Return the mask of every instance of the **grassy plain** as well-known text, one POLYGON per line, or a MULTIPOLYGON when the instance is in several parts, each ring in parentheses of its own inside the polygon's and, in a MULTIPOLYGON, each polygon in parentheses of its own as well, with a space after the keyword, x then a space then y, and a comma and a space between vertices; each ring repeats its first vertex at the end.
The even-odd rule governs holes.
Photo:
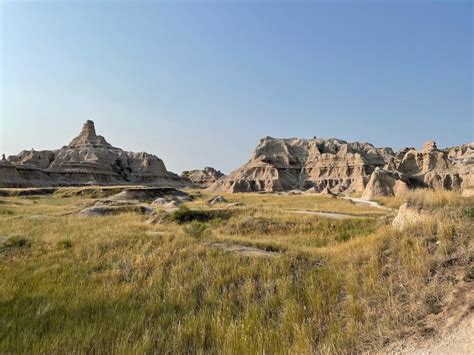
MULTIPOLYGON (((396 230, 389 225, 394 214, 384 210, 359 206, 344 200, 321 196, 285 196, 254 194, 225 195, 229 201, 245 203, 246 207, 225 211, 223 205, 212 209, 224 212, 202 221, 184 222, 178 219, 164 218, 160 224, 146 224, 147 217, 131 213, 101 217, 79 217, 74 213, 94 203, 98 198, 117 191, 91 188, 84 194, 77 189, 61 189, 50 195, 0 196, 0 353, 59 353, 82 352, 111 353, 347 353, 381 349, 387 343, 413 332, 423 332, 426 318, 443 308, 445 297, 461 278, 470 278, 474 253, 472 246, 474 200, 445 192, 417 192, 402 199, 385 199, 382 203, 395 207, 407 200, 431 213, 424 222, 403 231, 396 230), (232 245, 244 245, 274 252, 272 257, 246 255, 213 247, 216 242, 232 245), (364 217, 338 220, 311 215, 290 213, 286 210, 304 210, 348 213, 364 217)), ((209 210, 206 202, 212 195, 194 191, 197 199, 187 204, 194 209, 209 210)))

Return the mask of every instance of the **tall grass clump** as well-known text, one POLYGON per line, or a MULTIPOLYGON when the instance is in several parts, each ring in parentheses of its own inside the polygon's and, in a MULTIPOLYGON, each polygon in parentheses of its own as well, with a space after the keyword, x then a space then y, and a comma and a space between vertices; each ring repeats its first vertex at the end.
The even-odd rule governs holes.
POLYGON ((200 222, 195 220, 191 222, 190 223, 183 226, 183 231, 188 235, 196 239, 202 239, 205 235, 206 231, 208 227, 206 223, 200 222))
POLYGON ((192 222, 193 221, 204 222, 208 222, 214 219, 228 219, 232 213, 230 211, 220 210, 196 210, 190 209, 186 206, 181 206, 177 211, 173 212, 171 219, 179 224, 192 222))
POLYGON ((456 207, 464 204, 468 201, 460 197, 459 193, 454 191, 440 190, 418 189, 408 193, 407 198, 407 202, 410 206, 426 210, 435 210, 441 208, 452 207, 456 207))
POLYGON ((7 238, 3 245, 0 245, 0 250, 19 249, 29 248, 31 246, 31 242, 28 238, 16 236, 12 236, 12 237, 7 238))

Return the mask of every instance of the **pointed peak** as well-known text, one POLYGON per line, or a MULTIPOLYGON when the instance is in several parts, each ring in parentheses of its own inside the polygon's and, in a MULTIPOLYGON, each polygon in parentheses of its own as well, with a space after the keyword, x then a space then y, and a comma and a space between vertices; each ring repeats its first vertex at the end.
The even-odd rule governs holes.
POLYGON ((94 123, 92 120, 87 120, 84 124, 80 133, 76 138, 74 138, 68 146, 68 148, 76 149, 89 148, 114 148, 106 141, 104 137, 96 134, 94 123))
POLYGON ((94 123, 92 120, 87 120, 84 124, 80 135, 88 135, 93 136, 95 137, 96 135, 94 123))
POLYGON ((427 153, 438 150, 435 141, 426 141, 423 146, 422 150, 427 153))

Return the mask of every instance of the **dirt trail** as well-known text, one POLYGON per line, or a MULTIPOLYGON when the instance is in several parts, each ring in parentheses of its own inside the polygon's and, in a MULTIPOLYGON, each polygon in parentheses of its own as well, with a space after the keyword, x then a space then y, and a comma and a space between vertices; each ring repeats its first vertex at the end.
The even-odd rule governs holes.
POLYGON ((374 217, 370 217, 358 215, 344 213, 330 212, 315 211, 307 210, 283 210, 284 212, 300 214, 305 214, 316 215, 322 217, 333 219, 349 219, 368 218, 372 218, 374 217))
POLYGON ((474 354, 474 314, 472 313, 468 316, 449 332, 431 339, 423 340, 417 343, 415 342, 400 343, 384 353, 410 354, 443 355, 447 354, 454 355, 474 354))
POLYGON ((451 294, 447 296, 446 305, 441 313, 429 317, 426 324, 427 328, 434 330, 434 335, 427 338, 414 338, 402 340, 390 345, 380 353, 415 354, 428 354, 433 355, 450 354, 474 354, 474 284, 471 282, 460 281, 456 288, 451 294))
POLYGON ((385 210, 390 211, 394 210, 393 209, 388 207, 383 206, 378 203, 374 201, 370 201, 361 199, 362 198, 357 198, 346 196, 343 197, 343 199, 349 200, 356 204, 357 205, 361 205, 368 206, 385 210))

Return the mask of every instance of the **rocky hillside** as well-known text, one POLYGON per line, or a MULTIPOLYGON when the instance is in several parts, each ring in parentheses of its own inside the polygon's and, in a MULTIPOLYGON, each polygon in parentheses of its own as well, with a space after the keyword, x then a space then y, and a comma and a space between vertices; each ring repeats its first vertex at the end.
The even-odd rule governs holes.
POLYGON ((201 187, 208 187, 216 181, 221 178, 225 176, 222 172, 211 167, 205 167, 201 170, 197 170, 183 171, 181 176, 187 178, 193 183, 201 187))
POLYGON ((364 193, 364 198, 371 199, 380 196, 392 196, 416 187, 429 187, 437 189, 460 190, 466 195, 472 194, 473 188, 474 149, 472 143, 439 151, 434 142, 427 142, 421 151, 411 148, 405 148, 396 153, 390 148, 377 148, 368 143, 348 142, 337 139, 279 139, 267 137, 261 139, 250 160, 242 167, 234 171, 227 177, 217 181, 209 187, 210 191, 242 192, 255 191, 277 191, 298 189, 303 190, 312 189, 318 191, 329 190, 335 193, 364 193))
POLYGON ((417 187, 425 187, 437 190, 452 190, 459 191, 465 196, 474 196, 474 143, 439 150, 434 141, 428 141, 423 146, 422 150, 417 150, 413 148, 406 148, 399 151, 382 170, 377 169, 372 175, 362 195, 365 200, 383 196, 398 196, 403 194, 408 190, 417 187))
POLYGON ((70 144, 60 149, 48 151, 24 151, 17 155, 1 159, 0 164, 0 187, 54 186, 97 184, 106 185, 121 184, 142 184, 165 185, 179 187, 188 185, 190 181, 166 170, 162 160, 152 154, 128 152, 113 146, 106 141, 104 137, 97 135, 92 121, 87 121, 78 136, 72 140, 70 144))

